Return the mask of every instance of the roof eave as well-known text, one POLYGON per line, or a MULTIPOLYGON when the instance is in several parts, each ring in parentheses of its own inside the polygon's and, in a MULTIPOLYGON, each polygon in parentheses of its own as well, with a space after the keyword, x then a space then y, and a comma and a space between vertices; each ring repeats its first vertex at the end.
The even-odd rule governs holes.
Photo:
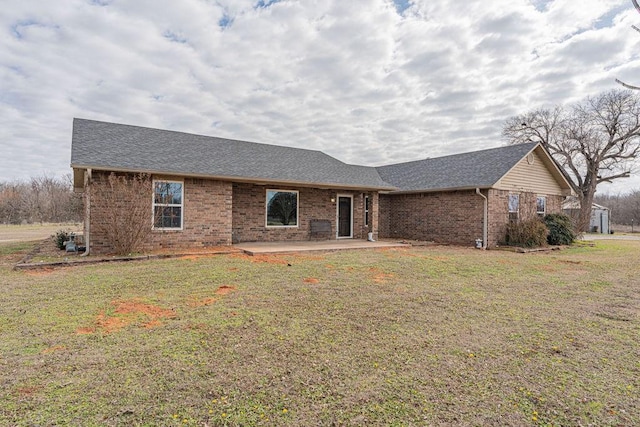
POLYGON ((396 195, 405 194, 433 193, 440 192, 465 191, 473 191, 477 189, 484 190, 488 190, 494 187, 491 185, 479 185, 477 186, 468 186, 454 187, 440 188, 426 189, 404 190, 388 191, 384 193, 387 194, 396 195))
POLYGON ((311 188, 332 189, 366 190, 371 191, 392 191, 397 187, 387 186, 360 185, 333 183, 290 180, 280 180, 271 178, 216 175, 157 170, 151 169, 133 169, 108 167, 91 165, 71 164, 71 167, 75 169, 91 169, 95 171, 115 172, 124 173, 140 173, 154 175, 195 178, 247 183, 253 183, 259 185, 282 185, 307 187, 311 188))

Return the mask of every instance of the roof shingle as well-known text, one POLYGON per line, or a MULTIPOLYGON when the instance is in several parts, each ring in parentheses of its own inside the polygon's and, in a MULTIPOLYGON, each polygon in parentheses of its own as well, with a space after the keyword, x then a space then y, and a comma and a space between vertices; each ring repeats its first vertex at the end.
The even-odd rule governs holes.
POLYGON ((474 188, 488 188, 495 184, 526 155, 536 147, 537 143, 515 145, 378 167, 357 166, 344 163, 320 151, 264 144, 90 120, 75 118, 73 128, 71 167, 85 168, 224 178, 260 182, 305 184, 319 186, 372 189, 405 192, 431 191, 474 188))
POLYGON ((376 168, 382 179, 402 191, 408 192, 474 188, 489 188, 495 184, 512 168, 532 150, 536 147, 537 143, 527 143, 441 157, 384 166, 376 168))
POLYGON ((149 128, 81 119, 74 119, 71 167, 139 171, 155 173, 249 179, 256 181, 304 183, 320 185, 378 189, 392 189, 393 187, 383 181, 374 167, 349 165, 319 151, 241 141, 149 128))

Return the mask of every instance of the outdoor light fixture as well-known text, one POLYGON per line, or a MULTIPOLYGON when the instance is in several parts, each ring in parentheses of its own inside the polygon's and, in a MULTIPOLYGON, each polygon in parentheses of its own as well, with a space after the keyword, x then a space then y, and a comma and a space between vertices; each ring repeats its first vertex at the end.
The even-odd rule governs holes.
POLYGON ((331 200, 331 203, 335 203, 335 198, 333 197, 329 200, 331 200))

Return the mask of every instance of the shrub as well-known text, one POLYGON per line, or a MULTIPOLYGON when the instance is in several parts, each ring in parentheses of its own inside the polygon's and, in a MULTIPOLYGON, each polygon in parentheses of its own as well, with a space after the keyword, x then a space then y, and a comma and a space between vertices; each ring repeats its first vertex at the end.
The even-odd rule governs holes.
POLYGON ((151 213, 150 203, 152 191, 152 182, 150 176, 145 174, 131 175, 117 175, 113 173, 107 176, 95 178, 90 189, 94 212, 100 212, 100 220, 95 222, 94 234, 103 236, 116 254, 124 255, 141 250, 143 243, 151 233, 151 213))
POLYGON ((549 231, 543 222, 536 218, 530 220, 514 222, 507 225, 506 244, 513 246, 517 246, 529 248, 544 246, 547 244, 547 236, 549 231))
POLYGON ((71 231, 62 229, 57 231, 53 238, 57 248, 61 250, 67 249, 65 247, 65 242, 69 241, 71 238, 71 231))
POLYGON ((571 219, 567 215, 561 214, 549 214, 544 217, 544 222, 549 231, 549 234, 547 238, 547 242, 552 245, 570 245, 575 240, 576 236, 571 219))

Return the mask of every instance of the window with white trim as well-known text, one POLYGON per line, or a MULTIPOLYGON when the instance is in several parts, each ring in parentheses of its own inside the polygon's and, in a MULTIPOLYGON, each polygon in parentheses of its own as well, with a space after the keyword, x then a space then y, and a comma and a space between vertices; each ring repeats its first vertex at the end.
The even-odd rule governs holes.
POLYGON ((286 190, 268 189, 266 192, 266 227, 298 227, 298 203, 299 191, 286 190))
POLYGON ((181 230, 183 226, 183 182, 178 181, 158 180, 153 180, 153 187, 154 191, 153 198, 153 228, 158 229, 181 230))
POLYGON ((539 217, 543 217, 545 215, 546 211, 546 197, 542 196, 538 196, 536 200, 536 212, 539 217))
POLYGON ((508 204, 509 216, 509 220, 512 221, 517 221, 518 219, 519 205, 519 194, 509 194, 508 204))
POLYGON ((369 196, 365 196, 364 199, 364 225, 368 227, 369 226, 370 204, 370 200, 369 196))

